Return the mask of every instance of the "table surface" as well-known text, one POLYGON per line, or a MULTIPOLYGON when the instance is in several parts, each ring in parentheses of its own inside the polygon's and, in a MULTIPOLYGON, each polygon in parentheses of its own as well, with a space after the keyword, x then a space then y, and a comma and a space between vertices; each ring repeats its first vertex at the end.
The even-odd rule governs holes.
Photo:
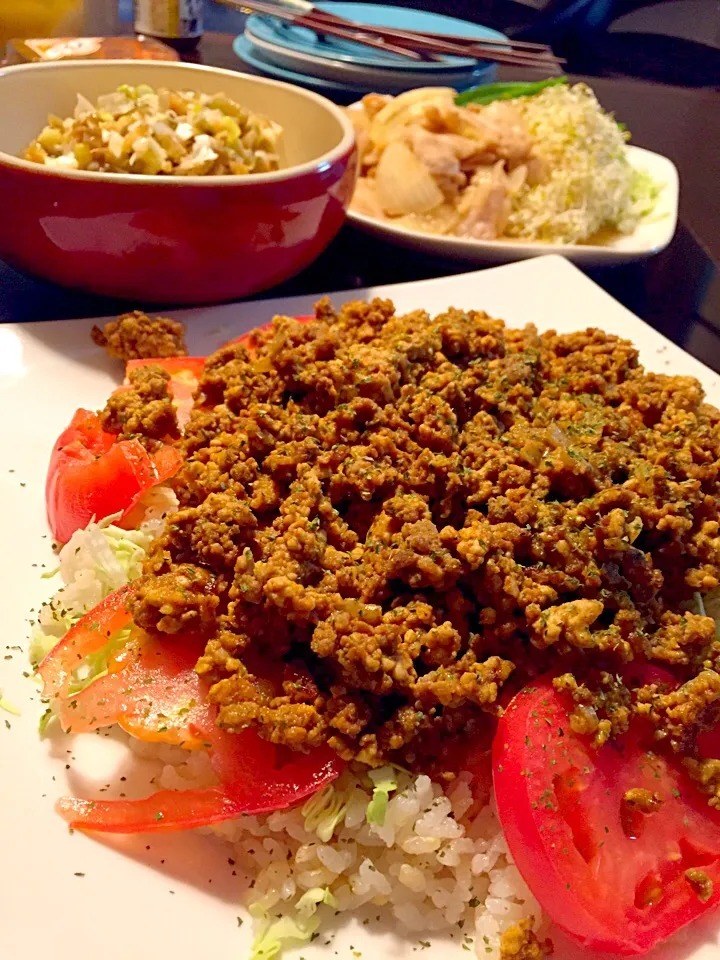
MULTIPOLYGON (((630 127, 634 143, 671 157, 680 172, 680 225, 670 248, 648 262, 587 272, 621 302, 696 357, 720 372, 720 188, 720 93, 709 90, 680 88, 631 80, 592 78, 590 82, 602 104, 630 127)), ((364 235, 347 225, 318 261, 291 281, 263 295, 272 296, 311 293, 420 279, 462 272, 464 267, 393 247, 364 235)), ((8 322, 105 315, 127 310, 128 304, 63 289, 23 275, 0 263, 0 321, 8 322)), ((232 35, 207 33, 192 60, 233 69, 246 69, 232 52, 232 35)), ((514 79, 518 71, 501 69, 501 79, 514 79)))

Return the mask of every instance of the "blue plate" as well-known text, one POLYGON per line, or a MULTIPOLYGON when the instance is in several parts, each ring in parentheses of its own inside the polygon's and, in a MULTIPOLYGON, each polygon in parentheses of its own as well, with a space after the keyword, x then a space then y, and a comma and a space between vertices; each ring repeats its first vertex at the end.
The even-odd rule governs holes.
POLYGON ((236 55, 244 62, 260 72, 285 81, 314 90, 325 95, 355 95, 359 97, 373 91, 369 86, 344 83, 313 77, 284 68, 278 66, 265 60, 257 51, 245 36, 238 35, 233 42, 233 49, 236 55))
MULTIPOLYGON (((397 67, 405 71, 422 72, 464 68, 472 69, 479 62, 471 58, 448 56, 437 62, 427 61, 413 61, 392 53, 376 50, 353 42, 331 37, 318 37, 313 31, 261 15, 253 15, 248 18, 245 31, 248 35, 298 52, 371 68, 397 67)), ((508 40, 503 34, 486 27, 455 18, 413 9, 367 3, 333 2, 319 2, 319 8, 346 18, 370 25, 430 31, 438 33, 460 35, 480 40, 487 39, 508 40)))
MULTIPOLYGON (((379 83, 369 74, 366 83, 356 83, 313 76, 307 73, 301 73, 266 59, 262 52, 245 36, 239 34, 233 42, 233 49, 238 58, 259 72, 318 92, 330 96, 342 97, 344 101, 348 101, 348 97, 357 99, 371 92, 391 92, 396 94, 404 89, 412 89, 418 85, 419 78, 415 75, 408 76, 405 84, 386 90, 383 83, 379 83)), ((495 64, 482 64, 473 62, 477 67, 476 71, 467 75, 464 82, 454 84, 455 88, 461 91, 470 87, 492 81, 495 76, 495 64)))

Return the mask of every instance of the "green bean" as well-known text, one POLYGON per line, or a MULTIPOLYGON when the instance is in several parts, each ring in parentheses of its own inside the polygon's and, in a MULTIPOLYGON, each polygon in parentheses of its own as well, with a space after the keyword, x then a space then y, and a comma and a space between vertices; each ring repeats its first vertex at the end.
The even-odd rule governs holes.
POLYGON ((545 88, 561 84, 565 84, 569 81, 566 76, 559 76, 535 82, 504 82, 482 85, 460 93, 454 100, 457 105, 462 106, 472 103, 486 105, 496 100, 514 99, 519 97, 534 96, 545 88))

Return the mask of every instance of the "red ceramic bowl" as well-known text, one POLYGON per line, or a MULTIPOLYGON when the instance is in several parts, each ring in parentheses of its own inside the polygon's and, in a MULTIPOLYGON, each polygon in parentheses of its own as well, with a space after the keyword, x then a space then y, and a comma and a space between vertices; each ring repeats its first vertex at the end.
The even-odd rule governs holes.
POLYGON ((341 226, 357 179, 354 131, 343 110, 319 95, 288 84, 219 69, 177 63, 128 61, 67 62, 8 67, 0 71, 0 259, 47 280, 97 293, 148 302, 207 303, 238 298, 273 286, 305 268, 326 248, 341 226), (113 90, 123 82, 215 93, 222 92, 252 110, 276 120, 284 129, 285 167, 277 172, 258 175, 184 178, 60 171, 17 158, 42 129, 49 113, 71 116, 78 92, 91 99, 113 90))

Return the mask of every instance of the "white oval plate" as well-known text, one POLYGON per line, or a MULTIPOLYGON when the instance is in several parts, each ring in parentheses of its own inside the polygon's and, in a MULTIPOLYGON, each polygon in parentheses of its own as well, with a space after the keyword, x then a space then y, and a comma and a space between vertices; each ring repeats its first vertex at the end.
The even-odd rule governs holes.
POLYGON ((560 254, 578 265, 589 267, 617 265, 647 258, 660 252, 668 246, 675 233, 678 214, 679 184, 678 172, 672 161, 661 155, 639 147, 628 146, 628 159, 633 166, 648 173, 662 188, 653 211, 641 221, 632 234, 621 236, 602 245, 531 242, 501 239, 489 241, 419 232, 387 221, 381 221, 349 209, 347 218, 360 229, 387 241, 443 259, 461 261, 470 264, 501 264, 549 254, 560 254))

